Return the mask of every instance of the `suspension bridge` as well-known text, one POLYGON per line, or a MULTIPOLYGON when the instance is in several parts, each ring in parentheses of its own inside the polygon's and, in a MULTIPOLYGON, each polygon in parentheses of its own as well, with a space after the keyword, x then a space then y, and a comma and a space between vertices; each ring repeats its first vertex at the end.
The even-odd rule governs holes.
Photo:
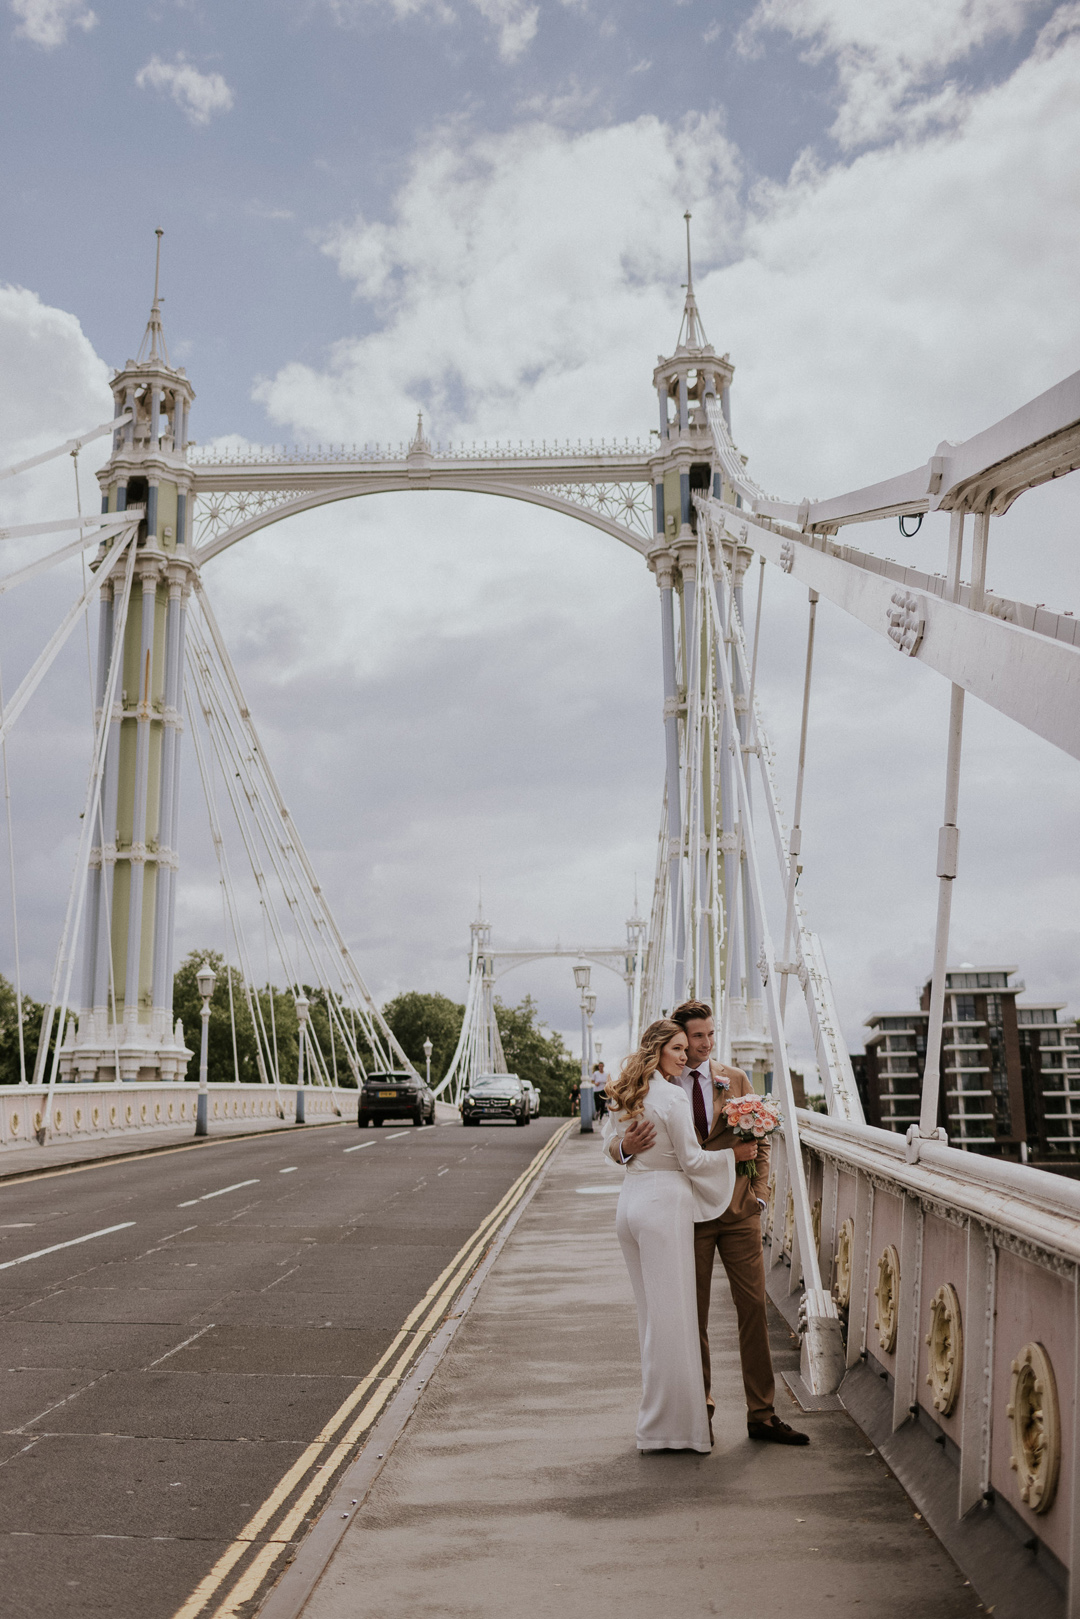
MULTIPOLYGON (((472 925, 465 1024, 439 1093, 455 1103, 476 1073, 506 1070, 493 1006, 496 977, 524 962, 561 954, 614 970, 626 984, 628 1042, 665 1009, 692 995, 717 1007, 718 1053, 778 1095, 786 1120, 766 1217, 770 1289, 801 1334, 799 1392, 811 1405, 843 1395, 881 1446, 918 1429, 954 1470, 934 1496, 934 1527, 944 1540, 996 1505, 1065 1591, 1061 1611, 1079 1619, 1080 1189, 1066 1179, 950 1146, 982 1108, 980 1080, 949 1064, 951 1013, 947 982, 951 898, 958 871, 958 802, 965 702, 969 694, 1080 759, 1080 620, 993 594, 986 582, 991 522, 1031 489, 1080 467, 1080 373, 961 444, 935 443, 923 465, 823 501, 777 499, 755 484, 732 430, 733 363, 706 340, 688 255, 686 297, 676 345, 653 369, 659 424, 644 444, 438 445, 419 421, 409 444, 219 451, 189 444, 192 383, 168 358, 157 287, 141 351, 113 375, 114 417, 50 453, 66 456, 109 434, 112 453, 98 473, 102 509, 0 531, 2 539, 64 534, 61 546, 0 580, 4 592, 75 555, 91 556, 89 579, 0 715, 3 744, 83 615, 96 615, 95 722, 76 863, 35 1063, 0 1099, 2 1144, 144 1131, 194 1118, 187 1038, 172 1009, 181 765, 198 769, 219 867, 224 923, 257 1047, 258 1082, 215 1088, 216 1117, 295 1118, 305 1090, 309 1117, 356 1117, 357 1086, 372 1069, 412 1066, 371 996, 289 813, 210 602, 215 556, 295 513, 371 493, 449 490, 528 502, 589 525, 637 553, 657 584, 664 754, 655 879, 647 917, 632 916, 625 943, 579 950, 499 952, 486 921, 472 925), (921 1117, 905 1136, 866 1125, 823 948, 801 896, 802 809, 818 602, 823 597, 879 634, 881 656, 931 668, 952 689, 936 859, 939 893, 921 1117), (786 804, 758 695, 763 580, 770 565, 807 588, 805 671, 794 798, 786 804), (942 574, 923 573, 843 542, 848 524, 949 512, 949 550, 942 574), (311 985, 322 994, 326 1020, 302 1045, 298 1071, 286 1071, 278 1031, 254 986, 277 971, 301 1012, 311 985), (796 996, 805 1008, 828 1113, 796 1108, 785 1029, 796 996), (744 583, 757 556, 759 588, 749 616, 744 583)), ((49 459, 44 454, 4 472, 11 477, 49 459)))

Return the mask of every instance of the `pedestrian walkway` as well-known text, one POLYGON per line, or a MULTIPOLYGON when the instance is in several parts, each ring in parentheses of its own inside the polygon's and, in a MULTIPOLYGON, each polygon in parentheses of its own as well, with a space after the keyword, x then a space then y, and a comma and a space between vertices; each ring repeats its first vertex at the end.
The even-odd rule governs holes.
MULTIPOLYGON (((711 1331, 718 1410, 713 1454, 637 1453, 633 1436, 639 1386, 636 1326, 630 1287, 613 1229, 618 1173, 602 1162, 599 1138, 570 1134, 503 1249, 402 1436, 382 1468, 303 1610, 304 1619, 646 1619, 753 1614, 758 1619, 797 1613, 805 1619, 966 1619, 983 1611, 969 1586, 845 1411, 800 1414, 784 1392, 780 1414, 811 1432, 812 1446, 795 1450, 748 1441, 731 1304, 725 1285, 715 1287, 711 1331)), ((797 1367, 796 1343, 779 1315, 772 1313, 777 1370, 797 1367)))

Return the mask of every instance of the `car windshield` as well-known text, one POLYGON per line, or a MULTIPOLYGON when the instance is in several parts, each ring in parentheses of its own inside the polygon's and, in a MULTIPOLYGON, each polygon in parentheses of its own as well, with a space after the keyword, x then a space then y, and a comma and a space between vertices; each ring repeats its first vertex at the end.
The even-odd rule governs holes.
POLYGON ((473 1081, 470 1090, 474 1093, 497 1091, 515 1090, 520 1088, 519 1082, 514 1076, 494 1076, 482 1076, 473 1081))
POLYGON ((413 1076, 406 1072, 386 1072, 382 1073, 369 1073, 366 1080, 370 1084, 378 1084, 393 1083, 398 1084, 412 1082, 413 1076))

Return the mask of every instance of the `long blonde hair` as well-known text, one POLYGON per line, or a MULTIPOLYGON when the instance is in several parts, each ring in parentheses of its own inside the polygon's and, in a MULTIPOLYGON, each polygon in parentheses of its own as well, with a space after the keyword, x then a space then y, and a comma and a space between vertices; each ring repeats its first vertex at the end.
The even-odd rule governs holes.
POLYGON ((649 1025, 642 1034, 638 1049, 624 1060, 618 1078, 610 1077, 605 1088, 610 1101, 629 1117, 639 1116, 643 1110, 644 1100, 652 1075, 658 1070, 660 1055, 664 1047, 676 1036, 685 1036, 685 1031, 671 1019, 660 1019, 649 1025))

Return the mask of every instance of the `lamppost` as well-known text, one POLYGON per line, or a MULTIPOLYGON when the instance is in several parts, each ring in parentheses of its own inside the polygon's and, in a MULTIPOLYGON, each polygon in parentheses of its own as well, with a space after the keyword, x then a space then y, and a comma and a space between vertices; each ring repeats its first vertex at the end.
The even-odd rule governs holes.
POLYGON ((216 975, 209 963, 204 961, 196 976, 197 989, 202 1000, 201 1017, 201 1033, 199 1087, 195 1132, 196 1137, 205 1137, 208 1133, 208 1028, 210 1013, 210 1003, 216 985, 216 975))
POLYGON ((310 1007, 306 996, 301 992, 295 1003, 299 1026, 299 1048, 295 1119, 296 1124, 305 1124, 305 1069, 306 1047, 306 1030, 310 1007))
MULTIPOLYGON (((579 991, 582 1017, 582 1044, 580 1098, 580 1133, 593 1133, 594 1100, 589 1063, 589 1031, 587 1022, 588 1012, 587 1003, 591 970, 588 963, 578 962, 573 969, 575 984, 579 991)), ((592 999, 595 1006, 595 994, 592 999)))
POLYGON ((593 1020, 597 998, 596 992, 590 991, 585 994, 588 1034, 588 1059, 590 1078, 595 1067, 593 1043, 593 1020))
POLYGON ((426 1082, 429 1089, 431 1080, 431 1059, 433 1048, 433 1044, 430 1038, 426 1038, 423 1044, 423 1048, 426 1066, 426 1082))

